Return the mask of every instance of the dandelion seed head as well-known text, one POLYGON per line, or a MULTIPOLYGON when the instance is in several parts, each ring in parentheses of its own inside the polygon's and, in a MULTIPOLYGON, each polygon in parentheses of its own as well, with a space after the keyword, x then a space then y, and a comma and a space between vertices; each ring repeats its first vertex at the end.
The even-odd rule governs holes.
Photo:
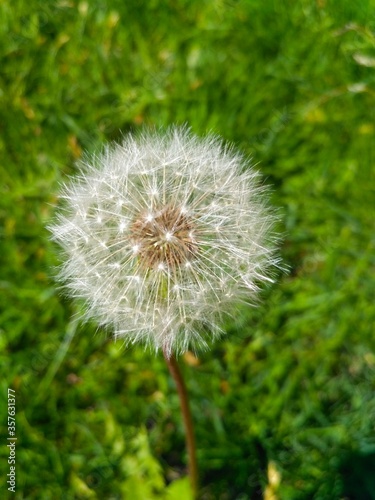
POLYGON ((173 127, 162 133, 150 131, 138 136, 128 135, 121 144, 108 145, 101 154, 89 157, 82 163, 80 177, 64 186, 61 195, 65 203, 50 228, 52 238, 63 247, 64 259, 59 276, 71 294, 85 300, 84 318, 93 318, 101 325, 111 327, 115 337, 131 344, 142 342, 156 350, 161 349, 167 354, 208 348, 211 341, 224 333, 220 326, 223 314, 230 313, 235 305, 242 301, 255 302, 261 284, 272 280, 272 271, 279 265, 275 253, 274 216, 267 204, 267 192, 260 182, 259 175, 244 157, 215 137, 198 138, 186 128, 173 127))

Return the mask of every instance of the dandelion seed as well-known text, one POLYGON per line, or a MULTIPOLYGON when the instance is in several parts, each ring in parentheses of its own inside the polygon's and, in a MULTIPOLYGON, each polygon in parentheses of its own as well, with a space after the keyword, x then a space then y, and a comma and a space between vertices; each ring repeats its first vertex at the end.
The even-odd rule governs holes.
POLYGON ((128 225, 124 222, 120 222, 119 227, 119 232, 122 233, 123 233, 125 229, 127 226, 128 225))
POLYGON ((216 137, 197 138, 188 129, 172 127, 164 133, 146 132, 138 137, 129 135, 119 144, 107 147, 101 155, 86 159, 81 166, 81 176, 64 187, 62 195, 66 204, 50 228, 53 238, 63 247, 65 258, 59 276, 74 297, 80 297, 86 301, 85 318, 95 318, 100 325, 111 327, 116 338, 120 337, 130 344, 140 341, 169 355, 192 349, 206 348, 210 341, 222 334, 221 323, 223 314, 230 313, 235 305, 242 301, 254 302, 261 283, 272 280, 272 271, 279 263, 274 253, 275 239, 273 232, 275 217, 267 206, 266 191, 260 182, 259 175, 242 155, 227 147, 216 137))

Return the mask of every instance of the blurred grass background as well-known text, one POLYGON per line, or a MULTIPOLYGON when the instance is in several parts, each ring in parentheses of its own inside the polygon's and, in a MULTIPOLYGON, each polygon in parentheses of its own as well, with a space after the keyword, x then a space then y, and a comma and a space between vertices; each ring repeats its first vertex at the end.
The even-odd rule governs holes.
POLYGON ((291 271, 281 276, 277 284, 264 292, 261 308, 244 311, 238 323, 227 325, 228 336, 197 359, 189 353, 180 360, 190 394, 196 430, 203 499, 370 500, 375 498, 375 402, 374 273, 375 1, 365 0, 300 0, 293 2, 270 0, 169 0, 0 1, 0 162, 1 187, 0 366, 1 486, 7 499, 6 399, 8 386, 17 391, 17 492, 11 499, 189 499, 184 436, 175 388, 162 359, 137 348, 125 350, 93 325, 77 326, 72 319, 75 305, 61 297, 50 276, 57 259, 44 225, 52 218, 59 183, 75 172, 75 162, 83 152, 146 124, 167 126, 173 123, 188 123, 198 135, 213 130, 251 155, 273 189, 272 202, 283 214, 284 243, 280 253, 291 271))

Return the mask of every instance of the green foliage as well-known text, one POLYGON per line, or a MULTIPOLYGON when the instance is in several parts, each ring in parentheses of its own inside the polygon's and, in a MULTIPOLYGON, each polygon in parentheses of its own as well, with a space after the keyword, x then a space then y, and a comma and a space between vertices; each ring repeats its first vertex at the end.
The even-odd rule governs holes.
POLYGON ((17 493, 8 498, 47 499, 189 499, 184 435, 176 392, 162 359, 143 352, 142 347, 126 350, 92 325, 76 325, 74 306, 60 294, 51 277, 57 260, 44 226, 51 217, 59 183, 75 171, 75 162, 85 148, 91 150, 143 124, 189 123, 198 135, 212 130, 239 145, 245 153, 252 156, 273 187, 273 204, 281 209, 284 240, 281 253, 291 272, 282 274, 277 285, 266 290, 259 309, 244 308, 241 318, 227 325, 228 336, 196 361, 190 355, 180 359, 191 397, 204 499, 268 499, 304 500, 375 499, 373 473, 375 442, 373 433, 375 353, 374 260, 375 29, 373 0, 301 0, 294 2, 240 0, 190 1, 54 1, 0 2, 0 150, 1 188, 0 375, 1 479, 9 473, 6 420, 8 386, 17 392, 17 493))

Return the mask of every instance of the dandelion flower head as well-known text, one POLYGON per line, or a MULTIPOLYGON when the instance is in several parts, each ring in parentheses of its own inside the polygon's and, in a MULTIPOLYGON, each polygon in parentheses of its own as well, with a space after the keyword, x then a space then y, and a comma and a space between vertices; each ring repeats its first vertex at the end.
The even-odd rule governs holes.
POLYGON ((99 325, 110 327, 116 338, 123 338, 126 343, 143 342, 156 350, 161 349, 168 355, 207 347, 212 339, 222 334, 222 317, 241 301, 253 302, 263 281, 271 281, 270 274, 277 263, 274 252, 273 229, 275 218, 267 205, 267 194, 259 179, 259 175, 241 154, 224 145, 222 140, 212 135, 202 138, 195 136, 186 128, 173 127, 163 132, 151 130, 138 135, 128 134, 120 144, 109 145, 98 155, 88 156, 80 163, 80 175, 64 186, 60 196, 66 200, 50 229, 52 236, 63 248, 65 258, 58 275, 71 295, 84 300, 84 319, 94 318, 99 325))

